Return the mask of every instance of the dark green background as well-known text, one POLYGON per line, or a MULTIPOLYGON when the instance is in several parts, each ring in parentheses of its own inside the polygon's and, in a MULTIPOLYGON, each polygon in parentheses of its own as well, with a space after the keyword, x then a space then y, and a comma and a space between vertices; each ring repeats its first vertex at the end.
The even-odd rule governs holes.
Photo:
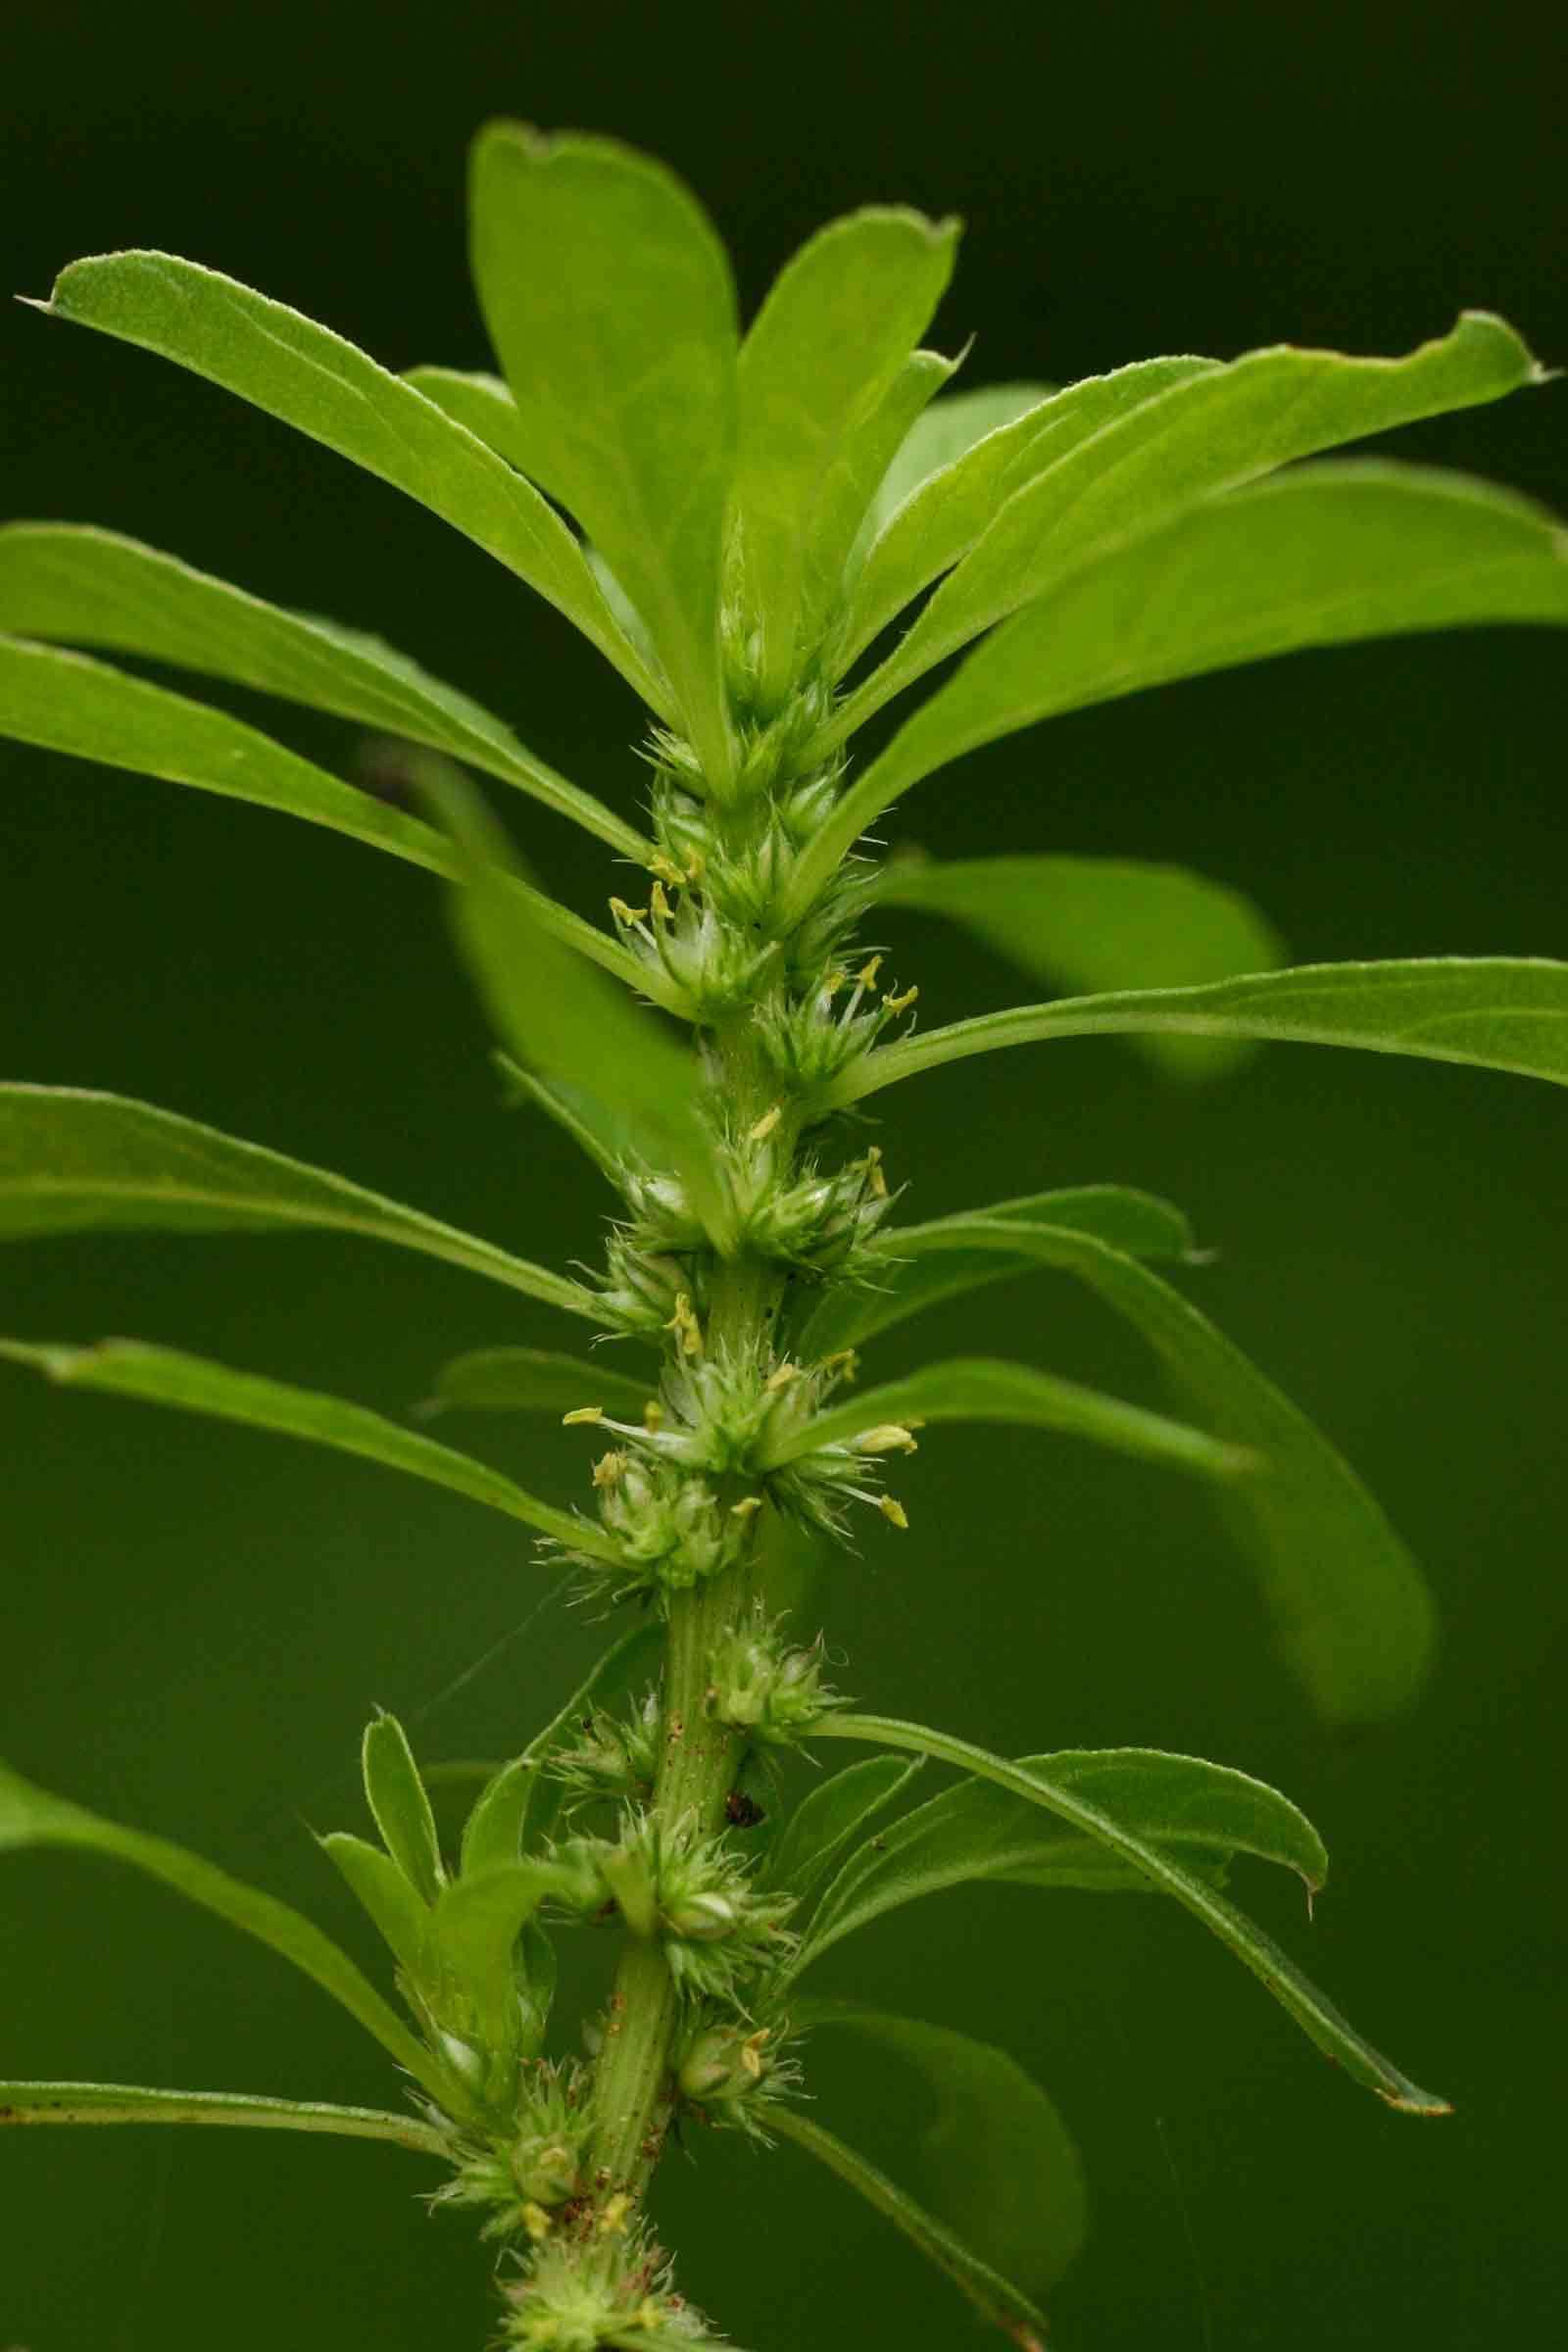
MULTIPOLYGON (((1538 2342, 1561 2310, 1563 1424, 1565 1097, 1506 1078, 1286 1048, 1207 1095, 1162 1093, 1122 1049, 1090 1040, 944 1072, 886 1102, 888 1161, 920 1214, 1060 1181, 1120 1177, 1178 1199, 1219 1254, 1192 1290, 1345 1445, 1423 1556, 1445 1611, 1442 1671, 1410 1722, 1349 1740, 1315 1726, 1273 1662, 1251 1592, 1187 1486, 1041 1437, 953 1435, 900 1475, 913 1529, 829 1565, 819 1602, 851 1689, 1009 1750, 1105 1740, 1197 1749, 1283 1784, 1321 1823, 1336 1865, 1314 1928, 1260 1871, 1246 1891, 1370 2034, 1457 2105, 1449 2123, 1407 2122, 1350 2088, 1188 1919, 1158 1907, 998 1890, 910 1910, 839 1954, 823 1984, 995 2034, 1054 2089, 1085 2147, 1097 2200, 1093 2247, 1057 2302, 1059 2341, 1084 2352, 1538 2342)), ((116 9, 60 1, 6 33, 4 283, 40 294, 66 258, 122 244, 165 244, 258 283, 401 365, 485 362, 462 259, 463 145, 490 111, 620 132, 685 171, 731 238, 747 303, 804 232, 858 200, 906 197, 970 224, 941 339, 978 335, 968 379, 1078 375, 1165 349, 1233 352, 1279 337, 1395 352, 1488 304, 1567 362, 1561 60, 1520 12, 1127 7, 1004 11, 408 8, 116 9)), ((596 1634, 558 1607, 516 1633, 540 1589, 525 1543, 459 1500, 258 1438, 44 1390, 4 1378, 2 1751, 36 1779, 209 1850, 366 1944, 306 1831, 356 1817, 351 1754, 372 1701, 402 1710, 427 1756, 505 1747, 556 1703, 596 1634)), ((0 746, 4 1073, 121 1089, 324 1163, 552 1260, 595 1253, 603 1201, 556 1134, 497 1109, 481 1032, 421 878, 283 820, 0 746)), ((947 854, 1005 846, 1176 857, 1256 893, 1303 958, 1434 952, 1565 954, 1561 640, 1497 632, 1322 656, 1167 691, 986 751, 907 803, 898 832, 947 854)), ((102 519, 272 595, 377 629, 500 709, 544 755, 629 810, 640 791, 629 697, 564 625, 429 517, 323 452, 154 361, 9 309, 0 318, 0 513, 102 519)), ((482 2262, 398 2152, 266 2137, 35 2132, 0 2145, 0 2340, 42 2352, 477 2347, 491 2323, 482 2262)), ((388 2069, 310 1985, 143 1883, 85 1861, 10 1860, 0 1915, 0 2070, 387 2100, 388 2069)), ((3 1328, 38 1338, 138 1333, 403 1408, 445 1351, 561 1330, 461 1276, 365 1247, 116 1237, 9 1253, 3 1328)), ((967 2341, 966 2314, 879 2225, 785 2152, 762 2161, 715 2139, 666 2191, 690 2288, 754 2352, 967 2341)), ((958 1305, 887 1344, 888 1367, 950 1345, 1004 1350, 1149 1395, 1132 1344, 1045 1281, 958 1305)), ((1562 387, 1398 436, 1401 454, 1469 465, 1568 507, 1562 387)), ((908 920, 893 959, 934 1021, 1028 993, 981 952, 908 920)), ((518 836, 557 888, 590 911, 620 879, 604 856, 517 803, 518 836)), ((559 1433, 476 1431, 533 1484, 574 1494, 584 1466, 559 1433)), ((328 761, 351 756, 347 731, 291 713, 276 731, 328 761)), ((824 2079, 823 2119, 871 2113, 875 2083, 824 2079)))

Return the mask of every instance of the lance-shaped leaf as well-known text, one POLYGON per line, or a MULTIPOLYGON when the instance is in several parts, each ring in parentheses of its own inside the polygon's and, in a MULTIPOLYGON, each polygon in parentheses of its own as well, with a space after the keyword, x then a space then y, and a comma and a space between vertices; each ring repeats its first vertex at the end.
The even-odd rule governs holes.
POLYGON ((656 1668, 663 1646, 662 1624, 649 1621, 621 1636, 599 1660, 554 1717, 516 1758, 481 1769, 487 1777, 463 1831, 462 1875, 472 1876, 518 1861, 523 1843, 540 1843, 553 1831, 564 1792, 562 1783, 542 1778, 540 1767, 555 1747, 568 1738, 583 1719, 618 1699, 640 1675, 656 1668))
POLYGON ((1369 462, 1304 467, 1268 482, 1187 507, 1162 525, 1086 560, 994 631, 904 726, 841 803, 801 862, 794 901, 806 906, 860 832, 913 785, 962 754, 1052 715, 1165 683, 1298 650, 1358 640, 1495 622, 1568 625, 1568 534, 1544 509, 1461 477, 1369 462))
POLYGON ((1055 2106, 1012 2057, 995 2045, 951 2029, 844 2001, 817 2000, 799 2005, 793 2016, 814 2035, 823 2028, 848 2030, 900 2058, 920 2077, 933 2106, 910 2150, 924 2201, 975 2255, 1017 2285, 1039 2295, 1054 2286, 1076 2259, 1087 2233, 1088 2199, 1079 2153, 1055 2106))
POLYGON ((807 557, 805 609, 799 634, 802 646, 814 649, 823 635, 823 622, 842 606, 870 535, 871 519, 889 475, 929 411, 928 404, 956 371, 963 356, 951 360, 927 349, 912 352, 861 422, 850 432, 824 482, 807 557))
POLYGON ((841 1858, 861 1830, 893 1801, 919 1767, 896 1758, 870 1758, 838 1771, 809 1792, 795 1810, 767 1857, 761 1876, 764 1882, 780 1886, 803 1900, 841 1858))
POLYGON ((525 472, 569 510, 604 556, 651 633, 711 788, 723 793, 734 761, 720 675, 718 629, 723 522, 733 467, 737 325, 734 291, 724 251, 696 199, 665 168, 613 142, 577 136, 544 138, 517 123, 491 122, 473 143, 469 186, 471 267, 486 324, 516 408, 515 454, 525 472))
POLYGON ((1421 1574, 1376 1500, 1338 1450, 1243 1352, 1168 1283, 1094 1235, 1054 1225, 1046 1202, 1004 1203, 992 1214, 940 1220, 888 1237, 878 1287, 860 1295, 858 1313, 846 1313, 832 1335, 835 1346, 852 1345, 941 1298, 1003 1277, 1053 1268, 1084 1281, 1148 1342, 1179 1405, 1205 1428, 1255 1452, 1267 1465, 1263 1474, 1225 1489, 1222 1507, 1235 1538, 1257 1573, 1283 1657, 1320 1711, 1334 1721, 1375 1721, 1407 1705, 1424 1682, 1433 1649, 1433 1609, 1421 1574))
POLYGON ((514 1952, 519 1936, 549 1895, 576 1889, 577 1876, 551 1863, 515 1861, 483 1870, 467 1870, 443 1892, 432 1916, 432 1943, 475 2006, 485 2046, 491 2053, 514 2050, 526 2023, 519 2012, 514 1952))
POLYGON ((915 474, 921 434, 911 434, 909 449, 890 475, 888 490, 898 492, 897 506, 878 500, 878 532, 858 567, 844 623, 836 636, 833 667, 840 676, 903 608, 969 552, 1008 498, 1070 449, 1177 384, 1219 366, 1213 361, 1183 357, 1138 363, 1101 377, 1089 378, 1048 397, 1045 388, 1005 387, 958 395, 938 404, 921 422, 933 446, 933 466, 915 474))
POLYGON ((329 1173, 147 1104, 93 1091, 0 1083, 0 1238, 26 1238, 59 1232, 121 1228, 191 1232, 325 1230, 353 1233, 443 1259, 587 1319, 597 1320, 593 1301, 582 1286, 329 1173))
POLYGON ((952 274, 957 224, 933 221, 907 209, 869 208, 832 222, 811 238, 780 271, 746 338, 740 354, 736 523, 753 622, 762 635, 759 686, 763 708, 770 708, 795 678, 799 658, 809 652, 838 591, 843 565, 861 514, 846 511, 838 480, 857 436, 904 369, 952 274))
POLYGON ((38 1370, 58 1384, 120 1395, 273 1431, 374 1460, 451 1490, 522 1522, 573 1549, 609 1558, 614 1548, 593 1524, 536 1498, 493 1469, 359 1405, 340 1398, 229 1369, 191 1354, 124 1340, 78 1348, 0 1340, 0 1358, 38 1370))
POLYGON ((432 1396, 424 1408, 427 1414, 449 1409, 563 1412, 594 1403, 615 1418, 640 1418, 658 1384, 607 1370, 596 1360, 587 1360, 562 1352, 523 1348, 505 1347, 467 1352, 446 1363, 437 1374, 432 1396))
POLYGON ((822 1300, 802 1331, 801 1354, 814 1359, 853 1347, 945 1298, 1020 1273, 1062 1261, 1063 1243, 1050 1237, 1037 1247, 1031 1234, 1010 1251, 996 1227, 1044 1226, 1068 1235, 1084 1235, 1136 1257, 1182 1260, 1194 1253, 1193 1230, 1184 1214, 1170 1204, 1133 1188, 1095 1186, 1060 1189, 989 1205, 984 1211, 897 1228, 877 1238, 871 1246, 879 1261, 874 1284, 855 1291, 846 1286, 822 1300))
MULTIPOLYGON (((389 853, 428 871, 448 875, 453 869, 449 845, 431 826, 300 758, 241 721, 80 654, 36 641, 0 636, 0 733, 62 754, 134 771, 287 813, 389 853)), ((508 886, 543 930, 648 994, 661 995, 661 974, 641 968, 619 944, 514 876, 508 886)))
POLYGON ((367 1798, 387 1851, 409 1883, 427 1904, 436 1901, 446 1882, 433 1814, 423 1782, 404 1729, 394 1716, 380 1712, 367 1728, 362 1744, 362 1769, 367 1798))
POLYGON ((134 1866, 279 1953, 340 2002, 403 2068, 444 2104, 452 2105, 452 2087, 444 2074, 352 1961, 309 1921, 272 1896, 247 1886, 171 1841, 116 1824, 39 1788, 0 1763, 0 1848, 52 1847, 92 1851, 134 1866))
MULTIPOLYGON (((899 1820, 852 1856, 825 1893, 790 1968, 793 1977, 851 1933, 909 1901, 969 1882, 1002 1881, 1041 1887, 1108 1891, 1150 1887, 1146 1878, 1082 1831, 1043 1817, 1039 1807, 990 1783, 968 1779, 899 1820)), ((1305 1817, 1279 1792, 1248 1775, 1198 1759, 1142 1748, 1044 1754, 1020 1759, 1021 1766, 1078 1794, 1200 1876, 1218 1880, 1232 1855, 1243 1851, 1298 1872, 1311 1895, 1323 1886, 1329 1862, 1320 1838, 1305 1817)))
POLYGON ((450 2161, 450 2143, 444 2132, 416 2118, 368 2108, 233 2093, 174 2091, 138 2086, 85 2082, 0 2082, 0 2125, 201 2125, 299 2132, 383 2141, 450 2161))
POLYGON ((928 1032, 868 1058, 839 1082, 834 1099, 852 1102, 909 1075, 983 1052, 1073 1035, 1150 1032, 1324 1044, 1479 1066, 1568 1083, 1568 963, 1542 958, 1445 958, 1295 967, 1193 989, 1125 991, 1005 1010, 928 1032))
POLYGON ((732 1209, 714 1137, 703 1113, 705 1077, 695 1054, 661 1026, 659 1020, 565 952, 533 921, 507 867, 507 850, 481 802, 463 788, 460 777, 431 775, 431 794, 451 829, 459 882, 452 906, 458 945, 501 1043, 523 1063, 572 1088, 574 1106, 607 1153, 637 1156, 656 1169, 674 1169, 694 1208, 721 1248, 730 1240, 732 1209))
POLYGON ((1004 2329, 1024 2352, 1044 2352, 1045 2317, 1026 2294, 991 2267, 879 2169, 796 2107, 781 2102, 768 2108, 768 2128, 816 2158, 897 2228, 918 2251, 951 2278, 983 2319, 1004 2329))
MULTIPOLYGON (((1260 913, 1239 893, 1176 866, 1107 858, 1045 856, 940 862, 922 858, 894 860, 877 886, 880 903, 922 909, 960 923, 1013 962, 1053 985, 1079 992, 1138 987, 1184 987, 1274 968, 1284 959, 1280 941, 1260 913)), ((1160 1069, 1181 1077, 1204 1077, 1227 1069, 1248 1051, 1235 1041, 1157 1034, 1133 1040, 1160 1069)))
POLYGON ((1396 360, 1363 359, 1283 346, 1257 351, 1223 368, 1201 368, 1055 456, 1048 444, 1046 466, 1004 503, 983 536, 937 593, 892 656, 844 708, 832 729, 839 740, 933 664, 1130 533, 1139 535, 1192 502, 1256 479, 1283 465, 1416 419, 1494 399, 1544 376, 1520 338, 1501 319, 1476 313, 1462 315, 1449 334, 1396 360))
POLYGON ((281 609, 129 538, 90 526, 17 522, 0 528, 0 628, 15 635, 93 647, 164 661, 353 719, 464 760, 515 786, 640 862, 653 845, 602 804, 546 765, 485 710, 375 638, 317 617, 281 609))
POLYGON ((337 1869, 395 1958, 410 1985, 424 1990, 431 1976, 430 1910, 427 1902, 388 1852, 350 1833, 334 1832, 318 1838, 320 1848, 337 1869))
POLYGON ((614 622, 570 532, 545 499, 491 451, 416 391, 329 329, 216 271, 160 252, 130 251, 79 260, 62 271, 43 310, 154 352, 225 388, 409 494, 485 549, 572 621, 652 706, 659 709, 657 688, 614 622))
POLYGON ((891 1425, 971 1421, 1049 1428, 1079 1436, 1117 1450, 1226 1481, 1259 1468, 1254 1455, 1195 1429, 1023 1365, 986 1358, 955 1358, 928 1367, 821 1412, 778 1442, 758 1466, 766 1473, 820 1447, 843 1446, 853 1450, 857 1441, 891 1425))
POLYGON ((933 475, 956 466, 980 441, 1039 410, 1051 396, 1052 387, 1044 384, 1018 383, 983 387, 939 397, 914 421, 879 479, 874 497, 867 507, 848 567, 853 578, 891 518, 933 475))
POLYGON ((849 1739, 933 1757, 1021 1796, 1095 1838, 1194 1913, 1251 1970, 1314 2043, 1361 2083, 1400 2111, 1428 2115, 1449 2113, 1446 2103, 1420 2089, 1359 2036, 1277 1944, 1207 1883, 1095 1803, 1044 1774, 1001 1758, 950 1735, 892 1719, 836 1713, 819 1722, 812 1737, 849 1739))

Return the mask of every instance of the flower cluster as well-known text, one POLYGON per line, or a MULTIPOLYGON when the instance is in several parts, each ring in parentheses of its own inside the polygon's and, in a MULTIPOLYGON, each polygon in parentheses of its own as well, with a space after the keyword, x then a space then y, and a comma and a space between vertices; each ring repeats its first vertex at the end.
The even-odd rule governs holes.
POLYGON ((712 1720, 742 1732, 761 1745, 790 1746, 806 1740, 827 1712, 844 1701, 822 1683, 823 1645, 820 1638, 808 1648, 787 1646, 777 1624, 769 1622, 760 1604, 749 1623, 737 1626, 722 1638, 711 1657, 708 1709, 712 1720))
POLYGON ((480 2232, 487 2238, 526 2237, 536 2240, 548 2233, 551 2216, 583 2195, 589 2179, 589 2151, 595 2120, 587 2072, 578 2062, 538 2062, 525 2074, 513 2135, 461 2148, 454 2178, 432 2195, 431 2204, 493 2208, 480 2232))
POLYGON ((726 2005, 739 2003, 747 1986, 778 1962, 794 1945, 785 1924, 795 1904, 790 1894, 760 1890, 721 1836, 699 1836, 690 1816, 670 1825, 656 1817, 631 1811, 624 1817, 619 1844, 599 1850, 599 1870, 633 1933, 660 1939, 670 1973, 683 1992, 726 2005))
POLYGON ((600 1710, 588 1716, 572 1742, 553 1749, 546 1760, 544 1771, 566 1787, 572 1806, 599 1800, 630 1800, 643 1804, 651 1799, 657 1775, 662 1708, 658 1690, 652 1690, 629 1717, 617 1719, 600 1710))
POLYGON ((650 2352, 650 2348, 720 2343, 700 2314, 672 2289, 669 2261, 643 2230, 628 2228, 614 2198, 596 2213, 588 2212, 570 2232, 551 2233, 533 2248, 524 2278, 505 2289, 508 2310, 503 2341, 522 2352, 650 2352))
POLYGON ((772 2143, 766 2128, 768 2107, 797 2090, 801 2080, 801 2067, 790 2054, 787 2030, 774 2026, 754 2027, 749 2020, 738 2021, 711 2010, 700 2010, 690 2025, 677 2065, 677 2085, 683 2100, 704 2122, 741 2130, 764 2146, 772 2143))

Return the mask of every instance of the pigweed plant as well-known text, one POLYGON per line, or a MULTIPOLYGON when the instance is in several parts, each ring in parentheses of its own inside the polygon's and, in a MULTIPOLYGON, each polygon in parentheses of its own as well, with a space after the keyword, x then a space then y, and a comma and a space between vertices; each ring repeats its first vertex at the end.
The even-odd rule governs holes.
POLYGON ((781 1620, 778 1541, 792 1527, 829 1544, 898 1543, 897 1465, 939 1425, 975 1419, 1061 1430, 1216 1484, 1253 1558, 1289 1662, 1327 1717, 1366 1721, 1411 1699, 1430 1642, 1424 1588, 1385 1517, 1341 1457, 1157 1269, 1189 1248, 1179 1210, 1113 1185, 1033 1194, 929 1223, 897 1223, 897 1143, 861 1107, 895 1084, 961 1057, 1089 1032, 1128 1032, 1190 1072, 1263 1038, 1356 1046, 1568 1080, 1568 964, 1497 958, 1280 968, 1267 924, 1232 894, 1175 869, 1056 857, 880 862, 865 829, 962 753, 1061 711, 1298 647, 1483 621, 1568 623, 1568 542, 1546 514, 1474 481, 1379 461, 1297 466, 1330 447, 1541 380, 1517 335, 1485 314, 1398 360, 1272 347, 1233 362, 1160 358, 1068 386, 949 391, 957 363, 918 347, 954 264, 955 225, 885 208, 835 220, 786 266, 743 338, 725 254, 692 196, 659 165, 612 143, 496 125, 478 138, 471 174, 472 268, 501 376, 421 368, 401 379, 311 320, 207 269, 146 251, 76 262, 41 307, 194 368, 399 487, 481 545, 580 628, 650 710, 646 833, 542 763, 500 721, 376 640, 254 598, 147 546, 97 529, 18 522, 0 537, 0 725, 24 742, 285 810, 447 878, 457 938, 518 1096, 565 1127, 620 1200, 596 1274, 553 1272, 314 1167, 117 1096, 12 1083, 0 1090, 0 1224, 12 1236, 102 1227, 341 1231, 434 1254, 626 1345, 613 1356, 510 1347, 449 1362, 435 1386, 444 1405, 552 1409, 592 1451, 580 1509, 557 1509, 419 1426, 152 1345, 3 1343, 10 1365, 365 1454, 517 1519, 627 1626, 557 1717, 478 1785, 459 1838, 446 1839, 399 1722, 377 1716, 362 1750, 375 1842, 345 1830, 322 1843, 386 1942, 400 2010, 308 1920, 172 1844, 0 1774, 0 1844, 76 1846, 127 1860, 289 1957, 378 2040, 413 2093, 406 2112, 53 2082, 0 2087, 7 2122, 239 2121, 391 2140, 441 2169, 433 2201, 466 2212, 495 2251, 504 2342, 541 2352, 714 2341, 648 2224, 648 2186, 672 2127, 797 2142, 863 2195, 1022 2346, 1083 2226, 1076 2159, 1046 2096, 987 2043, 807 1990, 818 1955, 892 1907, 969 1879, 1163 1892, 1207 1926, 1352 2080, 1413 2116, 1444 2109, 1365 2041, 1223 1891, 1239 1854, 1323 1881, 1321 1840, 1287 1798, 1236 1770, 1142 1748, 1001 1758, 939 1730, 858 1709, 828 1684, 820 1642, 781 1620), (1174 1396, 1169 1418, 1019 1362, 964 1358, 863 1386, 858 1351, 933 1299, 1045 1267, 1078 1278, 1147 1340, 1174 1396), (835 2135, 816 2039, 846 2031, 922 2069, 969 2154, 912 2197, 835 2135), (964 922, 1065 996, 929 1028, 873 937, 887 905, 964 922), (362 791, 200 702, 73 649, 84 646, 188 668, 361 722, 405 798, 362 791), (587 923, 522 879, 462 767, 483 771, 584 828, 612 855, 608 927, 587 923), (558 1956, 590 1919, 618 1923, 618 1975, 597 2028, 573 2050, 550 2033, 558 1956), (963 648, 973 648, 858 771, 849 755, 860 725, 963 648), (787 1805, 781 1756, 870 1749, 787 1805), (911 1804, 911 1779, 928 1759, 958 1777, 911 1804), (994 2196, 985 2159, 1002 2138, 1016 2178, 994 2196))

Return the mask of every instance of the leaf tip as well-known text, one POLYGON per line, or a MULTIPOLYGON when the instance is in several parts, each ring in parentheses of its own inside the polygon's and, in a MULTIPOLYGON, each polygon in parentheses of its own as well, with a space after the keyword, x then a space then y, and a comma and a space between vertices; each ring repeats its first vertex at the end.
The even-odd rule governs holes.
POLYGON ((1399 2091, 1378 2088, 1377 2095, 1388 2105, 1398 2112, 1425 2117, 1449 2117, 1454 2111, 1451 2103, 1409 2084, 1399 2091))

